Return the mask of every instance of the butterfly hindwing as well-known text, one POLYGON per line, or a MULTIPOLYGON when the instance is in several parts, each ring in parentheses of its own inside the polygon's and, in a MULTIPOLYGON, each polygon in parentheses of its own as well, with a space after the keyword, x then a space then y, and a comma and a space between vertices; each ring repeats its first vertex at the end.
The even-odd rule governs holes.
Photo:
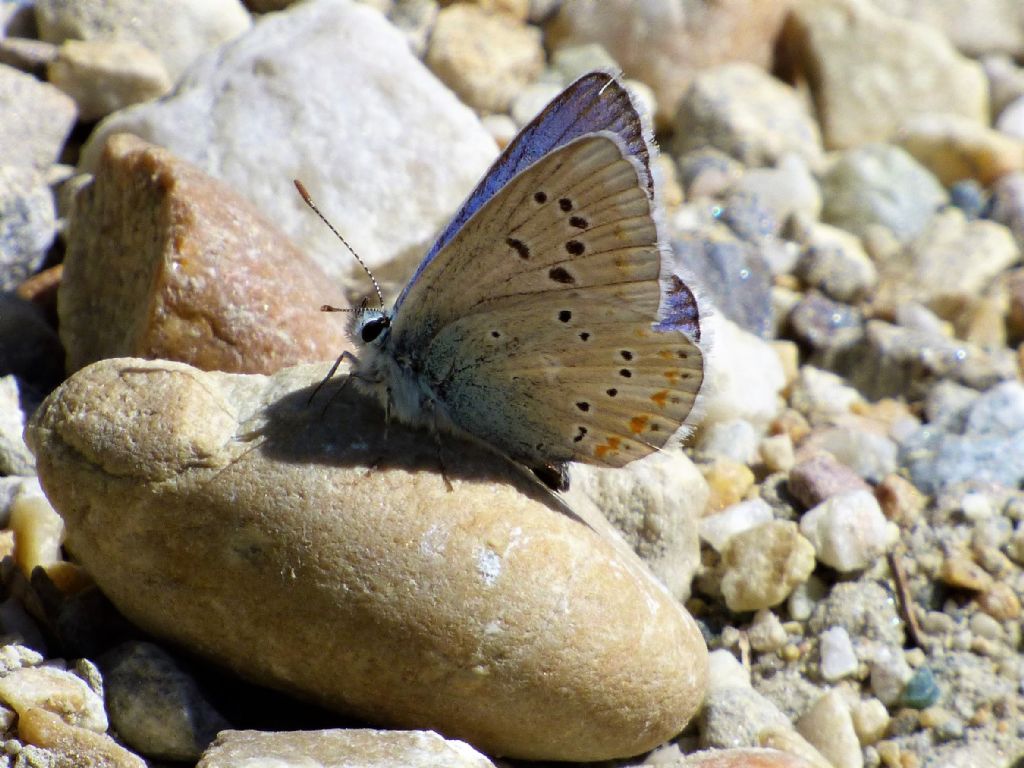
POLYGON ((684 332, 658 330, 661 257, 643 167, 616 133, 602 132, 578 138, 545 155, 498 190, 464 225, 408 291, 392 322, 391 341, 396 356, 420 371, 454 424, 525 464, 573 459, 617 467, 662 446, 686 419, 701 381, 701 352, 684 332))

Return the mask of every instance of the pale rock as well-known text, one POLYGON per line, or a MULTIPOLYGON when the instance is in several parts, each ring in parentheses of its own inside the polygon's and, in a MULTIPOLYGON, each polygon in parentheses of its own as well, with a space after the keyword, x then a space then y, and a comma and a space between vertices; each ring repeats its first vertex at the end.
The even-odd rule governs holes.
POLYGON ((820 669, 822 677, 828 682, 835 682, 856 672, 859 663, 848 633, 843 627, 833 627, 820 634, 820 669))
POLYGON ((872 745, 884 736, 888 728, 891 718, 885 705, 877 698, 872 697, 859 701, 851 708, 851 713, 854 729, 862 746, 872 745))
POLYGON ((1024 95, 1011 102, 1000 112, 995 125, 996 130, 1005 135, 1011 137, 1019 142, 1024 142, 1024 95))
POLYGON ((308 768, 437 768, 494 768, 494 763, 462 741, 450 740, 432 731, 407 731, 348 728, 331 730, 277 732, 224 730, 198 763, 197 768, 285 768, 289 766, 308 768))
POLYGON ((872 0, 883 11, 929 25, 940 31, 963 53, 974 58, 988 54, 1011 55, 1024 56, 1024 7, 1016 0, 972 0, 969 13, 964 13, 965 8, 956 0, 872 0))
POLYGON ((795 523, 788 521, 772 520, 735 535, 728 540, 722 556, 721 590, 727 606, 733 611, 748 611, 775 606, 784 601, 796 585, 806 580, 814 570, 814 546, 800 534, 795 523))
POLYGON ((765 437, 758 443, 758 454, 761 461, 770 472, 787 472, 795 465, 795 454, 793 441, 789 434, 781 434, 765 437))
POLYGON ((854 388, 847 385, 843 379, 835 374, 809 365, 805 365, 800 368, 797 380, 792 388, 789 399, 792 407, 806 416, 813 423, 848 414, 855 405, 864 403, 864 399, 854 388))
POLYGON ((804 158, 793 152, 786 152, 772 168, 751 168, 742 175, 735 187, 735 191, 752 195, 771 212, 777 221, 784 222, 791 216, 800 216, 815 220, 820 214, 822 207, 821 191, 804 158))
POLYGON ((893 706, 898 702, 908 681, 913 676, 913 672, 900 649, 883 646, 876 650, 869 663, 870 669, 870 684, 872 692, 884 705, 893 706))
POLYGON ((821 579, 812 574, 805 582, 796 586, 786 601, 786 605, 789 616, 794 620, 805 621, 811 616, 817 606, 828 594, 828 587, 821 579))
MULTIPOLYGON (((855 472, 846 464, 839 461, 829 452, 809 452, 811 455, 801 458, 790 471, 788 479, 788 488, 793 497, 807 508, 815 507, 829 498, 838 494, 853 491, 871 491, 871 487, 855 472)), ((809 439, 814 439, 814 432, 809 439)))
POLYGON ((980 65, 958 54, 945 36, 930 26, 885 15, 869 0, 802 0, 794 5, 791 22, 787 27, 787 40, 798 72, 808 79, 827 148, 844 148, 889 139, 910 116, 930 112, 955 113, 982 123, 988 120, 987 81, 980 65))
POLYGON ((780 412, 780 394, 785 385, 785 374, 780 361, 770 344, 717 314, 707 320, 714 340, 712 353, 705 361, 705 374, 704 391, 699 401, 702 415, 701 424, 706 428, 716 422, 742 418, 757 426, 765 425, 780 412))
POLYGON ((288 691, 355 717, 407 728, 432 728, 489 752, 527 759, 586 761, 628 756, 652 749, 681 731, 700 706, 707 680, 707 649, 695 621, 624 545, 600 534, 602 517, 593 505, 565 506, 521 471, 485 449, 444 435, 441 445, 447 485, 438 468, 438 447, 429 434, 392 423, 385 439, 384 414, 352 387, 328 386, 328 409, 307 403, 327 365, 288 368, 271 377, 203 372, 179 363, 124 359, 101 361, 75 374, 49 396, 30 421, 26 439, 35 452, 42 486, 65 518, 68 548, 122 613, 147 632, 222 662, 254 682, 288 691))
POLYGON ((834 768, 863 768, 863 759, 860 744, 854 729, 849 707, 841 694, 838 690, 831 690, 820 697, 800 718, 796 724, 797 731, 819 750, 834 768))
POLYGON ((812 544, 818 560, 839 571, 845 573, 866 568, 891 547, 898 535, 898 531, 893 524, 887 522, 874 496, 869 491, 854 491, 833 496, 805 513, 800 519, 800 531, 812 544))
POLYGON ((571 45, 559 47, 553 51, 551 63, 551 67, 561 76, 562 84, 566 85, 581 76, 595 70, 601 70, 612 71, 620 69, 619 65, 603 46, 598 43, 584 43, 579 45, 571 45))
POLYGON ((268 373, 296 363, 333 359, 352 346, 340 316, 326 316, 318 310, 333 294, 327 274, 236 192, 161 147, 152 146, 130 134, 110 136, 92 180, 77 191, 69 222, 69 237, 57 307, 69 372, 102 358, 129 356, 178 360, 206 369, 268 373))
POLYGON ((754 747, 715 749, 688 754, 684 760, 671 768, 813 768, 821 763, 814 763, 797 754, 777 749, 754 747))
POLYGON ((3 149, 3 166, 14 162, 44 170, 58 159, 66 139, 75 123, 77 113, 74 101, 54 86, 6 65, 0 64, 0 104, 4 105, 3 118, 0 122, 0 145, 3 149))
POLYGON ((679 450, 655 452, 620 469, 606 469, 575 463, 570 468, 571 485, 566 497, 571 504, 577 492, 587 495, 632 548, 676 598, 684 602, 689 596, 692 579, 700 564, 697 524, 707 503, 710 492, 707 481, 690 459, 679 450))
POLYGON ((31 708, 19 714, 18 723, 18 738, 26 745, 21 752, 28 765, 44 765, 60 768, 147 768, 147 763, 143 759, 120 746, 108 734, 69 724, 56 714, 41 708, 31 708))
POLYGON ((741 463, 751 464, 756 461, 759 435, 753 424, 745 419, 738 418, 729 420, 715 422, 700 431, 696 447, 699 452, 707 456, 725 456, 741 463))
POLYGON ((82 679, 68 671, 49 666, 17 668, 0 678, 0 699, 18 712, 19 716, 24 716, 30 709, 39 708, 57 715, 68 724, 99 733, 105 732, 108 726, 102 695, 98 695, 82 679))
POLYGON ((1007 135, 971 118, 953 114, 925 114, 912 117, 901 126, 896 139, 899 144, 934 174, 947 186, 965 179, 973 179, 987 187, 1007 173, 1024 169, 1024 142, 1007 135))
POLYGON ((480 112, 506 112, 518 92, 526 85, 537 78, 543 70, 544 56, 540 30, 520 22, 507 14, 490 12, 482 7, 465 3, 456 3, 443 8, 439 13, 432 32, 425 59, 427 66, 467 104, 480 112))
POLYGON ((680 101, 674 124, 675 139, 674 152, 680 155, 701 147, 710 146, 717 148, 748 166, 772 165, 786 154, 794 153, 812 167, 819 165, 822 158, 821 141, 817 126, 796 91, 753 64, 737 62, 708 69, 698 74, 680 101))
POLYGON ((983 57, 980 62, 984 69, 989 83, 991 115, 996 118, 1011 102, 1024 95, 1024 69, 1017 65, 1011 57, 997 54, 983 57))
POLYGON ((757 611, 751 624, 747 631, 747 635, 751 648, 759 652, 774 652, 781 648, 787 641, 788 635, 777 615, 772 610, 762 609, 757 611))
MULTIPOLYGON (((334 279, 356 268, 352 258, 296 194, 291 179, 301 179, 325 214, 372 269, 402 255, 418 257, 495 157, 495 145, 477 118, 412 55, 402 35, 374 10, 343 0, 314 0, 266 18, 229 47, 200 59, 167 99, 122 110, 99 124, 82 150, 82 169, 94 171, 107 138, 117 132, 130 132, 196 164, 242 193, 334 279)), ((378 272, 378 279, 406 279, 412 263, 394 263, 395 274, 378 272)), ((360 270, 358 286, 365 293, 369 289, 360 270)))
POLYGON ((898 462, 898 445, 883 434, 856 426, 837 426, 815 431, 801 447, 811 451, 822 450, 826 451, 852 470, 860 477, 872 483, 880 482, 883 477, 897 470, 898 462))
POLYGON ((200 55, 240 35, 251 26, 251 18, 239 0, 177 0, 173 3, 138 3, 133 0, 80 0, 70 3, 60 0, 39 0, 34 6, 41 39, 54 43, 61 43, 67 40, 109 40, 134 42, 146 47, 161 57, 172 80, 176 81, 187 67, 200 55))
POLYGON ((21 408, 20 393, 17 379, 12 375, 0 377, 0 475, 7 476, 11 475, 28 477, 35 474, 33 457, 23 439, 25 416, 21 408))
MULTIPOLYGON (((55 238, 57 226, 54 198, 44 175, 31 165, 19 163, 24 159, 25 146, 12 143, 4 146, 3 158, 0 162, 0 291, 13 291, 23 281, 36 272, 43 263, 55 238)), ((0 143, 3 139, 4 127, 0 125, 0 143)), ((4 107, 4 123, 6 123, 8 108, 4 107)), ((0 88, 4 77, 0 71, 0 88)), ((7 104, 1 94, 0 103, 7 104)))
POLYGON ((774 519, 771 508, 761 497, 734 504, 717 513, 708 515, 700 519, 699 528, 700 538, 719 552, 723 551, 731 538, 736 535, 774 519))
POLYGON ((552 50, 589 43, 601 44, 629 77, 645 82, 655 91, 659 108, 658 125, 668 127, 680 100, 695 76, 712 67, 729 62, 746 61, 766 69, 771 65, 774 44, 790 3, 765 3, 754 0, 726 0, 712 4, 698 0, 574 0, 562 4, 559 12, 546 27, 546 41, 552 50))
POLYGON ((804 759, 814 768, 832 768, 826 759, 805 739, 795 731, 789 718, 774 704, 751 687, 749 674, 728 650, 721 649, 710 653, 710 672, 708 692, 701 715, 701 745, 705 747, 730 748, 743 747, 771 747, 783 750, 804 759))
POLYGON ((15 559, 25 576, 29 576, 34 568, 38 566, 45 568, 62 561, 61 547, 65 536, 64 521, 46 497, 24 492, 16 497, 11 506, 9 526, 13 530, 16 544, 15 559))
POLYGON ((507 115, 501 114, 493 114, 481 117, 481 123, 495 142, 499 149, 504 149, 514 139, 518 132, 519 128, 513 119, 507 115))
POLYGON ((843 302, 856 302, 868 294, 874 287, 878 279, 876 266, 864 250, 859 238, 842 229, 818 222, 812 222, 801 238, 802 246, 799 260, 796 266, 796 273, 807 286, 817 288, 830 297, 843 302))
POLYGON ((162 96, 171 89, 172 83, 161 59, 145 47, 133 42, 68 40, 61 45, 54 60, 49 63, 47 70, 48 80, 76 101, 80 120, 88 122, 94 121, 122 108, 162 96))

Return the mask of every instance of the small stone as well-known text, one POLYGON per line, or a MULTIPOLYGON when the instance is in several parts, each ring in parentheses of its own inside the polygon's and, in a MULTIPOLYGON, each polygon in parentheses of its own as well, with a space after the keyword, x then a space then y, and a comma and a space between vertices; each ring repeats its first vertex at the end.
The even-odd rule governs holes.
POLYGON ((796 621, 805 621, 811 616, 817 606, 827 594, 827 587, 821 579, 812 574, 805 583, 796 586, 787 600, 787 610, 792 619, 796 621))
POLYGON ((995 127, 998 132, 1019 141, 1024 141, 1024 97, 1018 97, 1004 108, 999 114, 995 127))
POLYGON ((889 706, 896 705, 908 682, 914 673, 905 660, 902 653, 897 649, 882 648, 877 651, 870 663, 871 672, 870 677, 871 690, 882 703, 889 706))
MULTIPOLYGON (((0 38, 0 63, 34 76, 42 80, 45 75, 46 65, 56 57, 57 47, 49 43, 39 40, 12 36, 10 28, 5 28, 5 37, 0 38)), ((5 26, 0 21, 0 27, 5 26)), ((32 9, 22 6, 28 10, 32 9)))
POLYGON ((33 494, 20 494, 11 505, 10 521, 9 525, 14 532, 16 544, 15 558, 23 574, 28 578, 35 567, 46 567, 62 561, 61 548, 65 533, 63 520, 50 504, 46 497, 33 494))
POLYGON ((78 768, 146 768, 146 762, 122 747, 106 734, 68 724, 55 714, 40 708, 31 708, 19 714, 18 725, 18 737, 27 744, 43 748, 50 754, 55 755, 54 766, 74 766, 78 768))
POLYGON ((894 305, 901 301, 914 300, 932 305, 952 297, 975 296, 988 287, 992 280, 1020 259, 1020 249, 1008 228, 988 220, 968 221, 961 211, 951 208, 936 215, 927 230, 908 244, 897 257, 889 260, 881 267, 880 302, 894 305), (951 283, 948 277, 955 273, 958 279, 951 283))
POLYGON ((788 638, 788 635, 777 615, 768 609, 762 609, 757 611, 751 624, 747 631, 747 636, 751 646, 755 650, 763 653, 776 651, 784 646, 788 638))
POLYGON ((0 103, 5 105, 3 119, 0 123, 0 144, 4 149, 4 166, 15 160, 20 164, 42 170, 54 163, 60 155, 65 141, 76 121, 76 108, 73 100, 55 87, 0 63, 0 103))
MULTIPOLYGON (((44 176, 31 166, 0 164, 0 291, 12 291, 23 281, 38 270, 47 255, 56 235, 57 226, 54 199, 44 176)), ((5 150, 5 163, 17 158, 17 148, 9 153, 5 150)))
MULTIPOLYGON (((720 224, 680 232, 671 240, 673 269, 682 275, 693 274, 701 276, 698 282, 710 297, 720 315, 710 317, 709 322, 722 328, 721 334, 716 333, 716 344, 723 342, 720 335, 727 334, 724 344, 743 344, 743 339, 721 319, 723 315, 748 333, 764 337, 773 323, 771 300, 771 273, 760 246, 740 239, 720 224)), ((745 358, 739 355, 727 357, 733 366, 745 358)), ((748 378, 745 385, 748 392, 756 378, 748 378)))
POLYGON ((836 374, 805 364, 800 369, 797 380, 791 389, 789 400, 792 407, 807 417, 810 422, 830 421, 835 417, 848 414, 855 405, 863 402, 863 397, 836 374))
POLYGON ((869 491, 851 491, 832 496, 803 515, 800 521, 800 531, 811 542, 820 561, 844 573, 866 568, 889 549, 899 532, 885 520, 877 501, 869 491))
POLYGON ((1002 582, 996 582, 979 594, 976 599, 980 609, 997 621, 1010 621, 1018 619, 1021 614, 1021 602, 1011 586, 1002 582))
POLYGON ((968 624, 969 629, 974 637, 994 642, 1004 642, 1006 638, 1002 627, 998 621, 991 616, 983 612, 978 612, 970 617, 968 624))
POLYGON ((759 436, 754 426, 745 419, 738 418, 725 421, 714 422, 700 432, 696 447, 700 454, 710 457, 725 456, 743 464, 751 464, 756 461, 759 436))
POLYGON ((987 81, 980 65, 960 55, 941 32, 923 24, 894 18, 867 0, 831 0, 819 3, 796 3, 784 40, 799 76, 807 79, 817 110, 826 145, 830 148, 845 148, 890 139, 911 116, 934 112, 957 114, 984 124, 988 118, 987 81))
POLYGON ((717 551, 722 552, 731 538, 738 534, 756 527, 773 519, 772 508, 762 499, 758 498, 733 504, 721 511, 702 518, 699 525, 700 537, 717 551))
POLYGON ((749 63, 736 62, 705 70, 697 75, 679 103, 674 125, 676 154, 683 154, 698 147, 713 146, 749 166, 773 165, 784 155, 792 151, 800 156, 813 168, 821 162, 820 138, 817 126, 794 89, 773 78, 762 69, 749 63))
POLYGON ((905 688, 900 697, 900 703, 913 709, 923 710, 935 704, 940 696, 940 690, 929 667, 923 666, 916 670, 907 682, 905 688))
POLYGON ((425 60, 428 67, 468 105, 481 112, 506 112, 515 96, 525 85, 538 77, 543 69, 544 57, 540 31, 501 13, 491 13, 476 5, 459 3, 443 8, 439 13, 432 32, 425 60))
POLYGON ((789 434, 780 434, 763 438, 758 445, 758 454, 761 461, 770 472, 789 472, 794 467, 795 461, 793 442, 789 434))
POLYGON ((811 225, 806 233, 796 271, 797 276, 807 285, 820 290, 832 298, 842 302, 856 302, 865 296, 874 286, 878 278, 876 267, 865 252, 858 238, 839 228, 815 222, 811 225))
POLYGON ((59 48, 56 58, 48 64, 48 80, 76 101, 80 121, 91 122, 128 106, 160 97, 169 91, 173 84, 160 58, 145 47, 134 42, 67 40, 59 48))
POLYGON ((1003 175, 1024 169, 1024 142, 992 129, 973 119, 953 114, 928 114, 914 116, 901 126, 897 142, 947 186, 964 179, 974 179, 987 187, 1003 175))
POLYGON ((201 54, 243 33, 252 23, 249 14, 239 0, 184 0, 173 7, 158 3, 139 5, 131 0, 77 0, 73 4, 60 0, 41 0, 34 4, 40 39, 59 44, 69 39, 130 41, 143 45, 161 57, 172 80, 176 81, 188 66, 201 54))
POLYGON ((950 198, 950 204, 961 210, 969 220, 976 220, 986 215, 989 197, 986 189, 974 179, 965 179, 952 184, 949 190, 950 198))
POLYGON ((864 238, 872 226, 880 225, 890 230, 900 242, 907 242, 925 231, 938 208, 947 202, 947 194, 934 176, 901 148, 880 144, 868 144, 842 153, 822 179, 823 207, 822 220, 864 238))
POLYGON ((870 745, 879 741, 885 734, 889 724, 890 718, 887 708, 879 699, 872 697, 858 702, 851 708, 851 713, 854 729, 862 746, 870 745))
POLYGON ((780 157, 773 168, 752 168, 742 175, 735 187, 735 194, 752 196, 767 208, 777 222, 784 222, 792 216, 798 216, 816 220, 820 214, 822 203, 820 188, 805 159, 799 155, 789 152, 780 157))
POLYGON ((834 682, 851 675, 857 671, 859 663, 849 636, 845 629, 841 627, 834 627, 827 630, 820 635, 820 669, 822 677, 828 682, 834 682))
POLYGON ((504 149, 514 139, 518 132, 518 128, 514 120, 507 115, 501 114, 494 114, 481 117, 481 123, 486 129, 494 140, 499 149, 504 149))
POLYGON ((170 655, 154 644, 141 642, 129 642, 106 654, 102 660, 106 692, 106 700, 111 724, 125 744, 149 758, 178 761, 195 761, 220 732, 230 725, 203 696, 194 680, 186 674, 170 655))
POLYGON ((820 429, 813 432, 801 447, 801 452, 814 453, 821 451, 827 452, 851 469, 859 476, 872 483, 878 483, 885 475, 897 470, 897 460, 898 448, 894 441, 874 429, 870 423, 864 424, 852 423, 851 425, 820 429))
POLYGON ((857 491, 870 491, 870 486, 859 476, 847 466, 839 461, 830 453, 822 452, 800 461, 790 470, 788 482, 790 493, 808 509, 814 507, 832 497, 845 493, 857 491))
POLYGON ((889 474, 875 487, 875 495, 886 518, 898 524, 903 528, 908 528, 919 519, 927 501, 926 497, 910 482, 898 474, 889 474))
POLYGON ((753 485, 755 477, 752 471, 745 465, 723 457, 719 457, 713 463, 700 467, 710 491, 706 509, 710 512, 719 511, 738 503, 747 493, 753 485))
POLYGON ((35 474, 34 459, 23 439, 25 417, 21 405, 21 394, 17 379, 12 375, 0 377, 0 475, 31 476, 35 474))
POLYGON ((784 601, 796 585, 806 580, 814 569, 814 548, 798 531, 796 524, 788 521, 769 521, 732 537, 726 545, 723 555, 722 594, 729 609, 737 612, 772 607, 784 601))
POLYGON ((828 298, 813 290, 803 296, 789 313, 789 327, 796 340, 814 351, 810 363, 822 367, 835 367, 835 361, 862 342, 864 334, 864 317, 858 309, 828 298))
POLYGON ((863 768, 863 759, 859 741, 856 734, 849 708, 840 692, 836 690, 831 690, 820 697, 800 718, 796 724, 797 731, 819 750, 834 768, 863 768))
POLYGON ((598 43, 586 43, 578 45, 571 45, 561 46, 554 50, 551 61, 551 67, 561 75, 563 83, 567 84, 592 71, 599 70, 613 71, 619 69, 619 65, 603 46, 598 43))
POLYGON ((92 184, 79 191, 71 217, 63 284, 57 300, 61 332, 71 372, 99 359, 132 355, 186 361, 207 369, 270 373, 288 364, 332 358, 351 346, 340 323, 324 317, 318 308, 329 280, 325 273, 229 188, 168 152, 128 135, 116 135, 110 139, 92 184))
POLYGON ((1008 227, 1018 244, 1024 247, 1024 173, 1010 173, 997 181, 992 188, 991 209, 990 215, 992 220, 1008 227))
POLYGON ((406 768, 494 768, 494 763, 464 742, 445 738, 437 733, 429 731, 407 731, 348 728, 331 730, 279 732, 223 730, 198 763, 197 768, 243 768, 247 766, 287 766, 296 765, 324 768, 345 768, 349 766, 402 766, 406 768))
POLYGON ((444 479, 430 434, 391 423, 385 440, 383 411, 350 388, 333 391, 331 419, 307 405, 308 393, 327 371, 325 364, 286 369, 271 377, 204 372, 175 362, 120 359, 95 363, 66 380, 35 413, 26 432, 47 494, 66 519, 67 547, 121 612, 151 634, 232 664, 235 671, 256 682, 296 692, 356 717, 432 728, 494 753, 525 759, 598 761, 650 751, 682 730, 701 704, 706 683, 706 647, 695 621, 627 548, 612 544, 579 519, 598 521, 600 511, 579 504, 572 515, 492 452, 446 437, 444 479), (312 647, 331 648, 331 653, 309 654, 312 647), (614 669, 599 662, 614 656, 614 669))
POLYGON ((716 422, 744 419, 757 426, 764 426, 779 414, 781 402, 780 394, 785 384, 785 375, 778 357, 768 343, 720 317, 713 327, 717 357, 710 360, 705 370, 705 390, 707 394, 703 401, 702 424, 705 428, 716 422))
POLYGON ((749 0, 732 0, 708 6, 682 6, 660 3, 638 3, 631 0, 603 0, 599 2, 562 3, 559 12, 546 27, 545 41, 551 50, 588 43, 600 43, 628 76, 646 83, 655 91, 661 113, 657 115, 658 126, 669 127, 680 100, 695 76, 716 65, 736 61, 748 61, 765 69, 770 69, 776 38, 786 15, 786 6, 749 0))
POLYGON ((750 747, 709 750, 688 754, 683 762, 679 763, 677 768, 823 768, 820 763, 812 762, 796 754, 778 749, 750 747))
POLYGON ((69 672, 55 667, 39 666, 13 670, 0 679, 0 699, 16 710, 21 718, 32 708, 40 708, 59 716, 65 723, 99 733, 106 732, 108 724, 102 697, 90 689, 80 678, 69 672))
POLYGON ((678 164, 686 198, 692 200, 704 197, 713 198, 723 197, 744 176, 744 168, 742 164, 725 153, 713 147, 700 147, 677 158, 678 164))
POLYGON ((1024 94, 1024 70, 1019 67, 1010 56, 997 54, 985 56, 980 61, 985 71, 989 83, 991 114, 998 115, 1012 102, 1024 94))
POLYGON ((643 561, 676 598, 682 602, 688 599, 693 578, 700 565, 699 541, 697 533, 697 523, 706 507, 710 492, 707 482, 700 471, 684 453, 674 450, 663 450, 616 470, 580 464, 571 465, 570 489, 564 496, 572 504, 578 492, 588 496, 643 561))

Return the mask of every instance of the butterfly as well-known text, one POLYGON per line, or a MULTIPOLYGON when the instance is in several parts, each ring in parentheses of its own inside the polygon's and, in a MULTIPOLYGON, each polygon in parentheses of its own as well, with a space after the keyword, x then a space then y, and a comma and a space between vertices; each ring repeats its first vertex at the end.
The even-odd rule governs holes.
POLYGON ((391 309, 362 307, 354 312, 350 331, 358 353, 346 355, 355 386, 379 399, 386 413, 407 424, 469 437, 531 470, 554 491, 568 488, 566 462, 575 461, 616 468, 663 447, 690 414, 703 380, 700 313, 694 292, 678 275, 662 273, 663 247, 654 218, 653 146, 646 139, 637 108, 623 84, 610 73, 592 71, 563 91, 507 146, 434 243, 391 309))

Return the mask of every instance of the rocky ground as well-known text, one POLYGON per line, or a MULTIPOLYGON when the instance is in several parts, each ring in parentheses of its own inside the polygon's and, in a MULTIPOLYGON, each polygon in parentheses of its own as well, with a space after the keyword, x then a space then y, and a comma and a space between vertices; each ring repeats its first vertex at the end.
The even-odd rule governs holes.
POLYGON ((872 0, 563 0, 210 1, 160 3, 38 0, 0 3, 0 577, 0 766, 519 765, 533 759, 606 765, 1011 768, 1024 759, 1024 491, 1024 66, 1024 10, 1017 3, 872 0), (431 436, 383 424, 379 411, 333 384, 310 406, 308 396, 347 341, 343 320, 317 311, 367 294, 365 276, 293 191, 297 177, 394 297, 441 226, 514 133, 577 76, 595 68, 620 69, 662 144, 654 169, 675 271, 699 293, 708 352, 696 428, 687 444, 612 471, 573 466, 570 493, 557 502, 487 453, 454 442, 444 449, 452 492, 445 489, 431 436))

